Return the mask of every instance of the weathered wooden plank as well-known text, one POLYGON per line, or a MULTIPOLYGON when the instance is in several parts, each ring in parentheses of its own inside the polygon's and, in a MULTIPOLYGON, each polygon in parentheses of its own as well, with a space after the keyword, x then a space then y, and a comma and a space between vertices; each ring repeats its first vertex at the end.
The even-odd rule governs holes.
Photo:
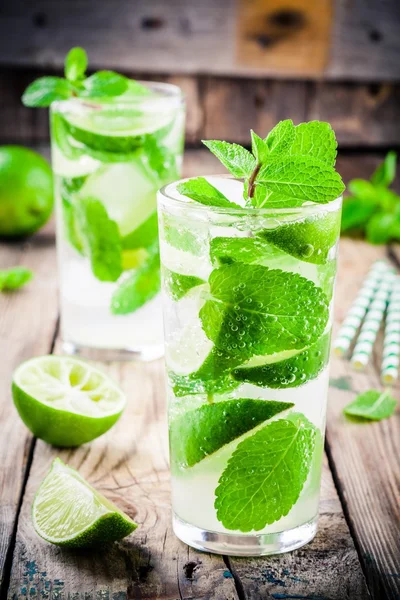
POLYGON ((17 415, 11 399, 11 380, 13 371, 21 361, 33 356, 48 353, 51 347, 56 324, 57 312, 56 286, 54 276, 54 236, 48 231, 44 231, 24 243, 0 244, 0 268, 7 268, 19 264, 31 268, 35 273, 35 278, 26 288, 14 293, 0 294, 0 381, 1 385, 0 414, 1 431, 0 442, 0 593, 7 576, 4 571, 16 521, 18 504, 22 488, 25 470, 32 439, 17 415))
POLYGON ((237 65, 251 69, 261 69, 269 73, 289 73, 297 76, 310 77, 320 76, 325 70, 328 62, 331 41, 331 30, 333 15, 333 0, 288 0, 284 3, 280 0, 255 0, 251 1, 239 0, 238 25, 238 32, 236 56, 237 65))
POLYGON ((236 0, 213 1, 173 0, 167 3, 160 0, 117 0, 113 2, 90 0, 38 0, 32 4, 23 0, 16 0, 4 6, 0 16, 0 60, 3 65, 60 67, 66 52, 70 47, 84 43, 90 54, 93 67, 169 73, 232 75, 262 77, 319 77, 321 72, 330 79, 377 80, 399 80, 399 37, 400 13, 398 0, 336 0, 333 4, 333 28, 330 27, 330 2, 313 0, 270 1, 248 2, 236 0))
POLYGON ((234 573, 239 577, 244 590, 246 600, 262 600, 266 598, 281 599, 298 598, 332 600, 365 600, 370 597, 367 588, 354 543, 350 534, 326 459, 325 458, 322 478, 320 508, 319 528, 316 536, 310 544, 292 553, 260 559, 251 559, 231 558, 229 563, 234 573))
MULTIPOLYGON (((379 377, 382 348, 379 343, 374 350, 371 363, 364 373, 352 371, 349 361, 332 358, 331 369, 331 390, 327 424, 327 445, 336 480, 352 531, 355 536, 368 585, 374 598, 393 600, 400 595, 400 561, 399 508, 400 487, 398 461, 400 450, 400 413, 382 422, 366 424, 351 422, 345 418, 342 412, 344 406, 354 399, 355 395, 369 389, 381 389, 379 377)), ((344 239, 341 243, 340 259, 336 295, 341 300, 337 303, 336 318, 336 328, 342 321, 367 271, 374 260, 384 255, 384 248, 344 239)), ((393 391, 395 397, 399 397, 400 387, 398 384, 393 391)))
MULTIPOLYGON (((291 118, 297 123, 312 119, 328 120, 335 129, 341 148, 400 146, 400 84, 356 84, 333 82, 274 81, 270 80, 181 76, 177 75, 145 74, 127 72, 129 76, 171 82, 180 86, 185 94, 187 107, 186 140, 188 145, 198 145, 201 139, 218 138, 248 144, 250 127, 264 135, 281 119, 291 118)), ((34 79, 44 73, 38 71, 0 69, 0 143, 39 143, 49 139, 48 115, 46 109, 30 109, 23 107, 20 100, 23 90, 34 79)))

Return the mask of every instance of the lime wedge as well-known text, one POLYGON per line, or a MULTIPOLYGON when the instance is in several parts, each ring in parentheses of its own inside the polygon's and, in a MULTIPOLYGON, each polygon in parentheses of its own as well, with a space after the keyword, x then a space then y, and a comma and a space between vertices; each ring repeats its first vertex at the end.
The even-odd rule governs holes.
POLYGON ((65 447, 77 446, 92 440, 109 430, 119 418, 126 404, 126 398, 118 386, 105 374, 84 362, 71 357, 57 356, 42 356, 22 363, 14 373, 12 387, 14 403, 22 420, 35 436, 53 445, 65 447))
POLYGON ((110 501, 98 492, 85 481, 77 471, 66 465, 57 457, 53 462, 51 469, 41 484, 33 502, 32 517, 34 528, 38 535, 47 541, 56 545, 74 548, 93 546, 98 544, 107 543, 122 539, 136 529, 137 525, 133 520, 121 511, 110 501))

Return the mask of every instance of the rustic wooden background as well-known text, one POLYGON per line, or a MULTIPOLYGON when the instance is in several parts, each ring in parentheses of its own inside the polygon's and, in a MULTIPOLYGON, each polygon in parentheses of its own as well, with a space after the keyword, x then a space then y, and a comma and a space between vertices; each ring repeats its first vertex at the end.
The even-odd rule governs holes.
POLYGON ((280 119, 290 117, 296 122, 311 119, 329 120, 336 131, 342 150, 384 150, 400 145, 400 0, 201 0, 15 0, 2 4, 0 11, 0 143, 39 143, 48 140, 48 118, 46 110, 26 109, 20 105, 20 94, 31 80, 45 73, 61 73, 64 55, 72 45, 82 45, 88 50, 91 69, 112 68, 136 77, 173 81, 184 89, 188 99, 187 146, 198 146, 201 139, 215 137, 248 144, 250 127, 264 135, 280 119))

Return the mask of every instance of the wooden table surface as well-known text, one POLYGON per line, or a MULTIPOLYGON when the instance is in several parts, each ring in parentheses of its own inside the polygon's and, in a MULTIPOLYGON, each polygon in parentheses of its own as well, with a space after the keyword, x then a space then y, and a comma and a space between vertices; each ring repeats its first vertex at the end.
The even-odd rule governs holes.
MULTIPOLYGON (((36 278, 18 293, 0 295, 0 559, 0 598, 115 600, 129 599, 196 600, 281 600, 292 599, 329 600, 400 599, 399 471, 400 431, 398 415, 381 422, 362 425, 345 421, 341 409, 361 391, 379 387, 380 347, 376 348, 370 365, 364 373, 354 373, 346 361, 332 359, 326 449, 322 485, 319 530, 315 540, 304 548, 282 556, 248 559, 230 558, 197 552, 176 539, 171 528, 168 455, 163 363, 114 363, 101 366, 118 380, 128 397, 128 407, 115 427, 105 435, 91 443, 74 450, 59 450, 33 438, 20 420, 12 403, 10 385, 12 373, 20 362, 31 357, 59 351, 57 286, 53 224, 26 242, 0 245, 0 269, 19 264, 33 269, 36 278), (83 476, 141 525, 133 535, 103 551, 66 551, 46 543, 34 533, 30 515, 33 496, 56 455, 78 470, 83 476)), ((336 325, 341 322, 373 260, 390 254, 388 249, 343 239, 341 243, 336 300, 336 325)), ((203 174, 218 169, 212 158, 202 151, 193 151, 186 154, 185 174, 203 174)), ((369 161, 351 156, 339 161, 339 168, 346 178, 359 174, 369 161)), ((399 396, 399 386, 393 395, 399 396)))

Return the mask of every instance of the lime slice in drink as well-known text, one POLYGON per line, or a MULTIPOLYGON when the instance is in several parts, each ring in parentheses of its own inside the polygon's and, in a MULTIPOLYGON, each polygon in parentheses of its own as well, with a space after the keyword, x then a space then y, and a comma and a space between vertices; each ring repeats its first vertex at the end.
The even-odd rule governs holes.
POLYGON ((335 244, 338 238, 340 229, 340 212, 336 211, 321 215, 318 215, 305 220, 282 225, 274 229, 264 230, 260 235, 268 242, 276 247, 300 260, 315 264, 324 264, 327 262, 329 253, 331 249, 335 244))
POLYGON ((94 367, 74 358, 59 356, 43 356, 26 361, 19 366, 13 375, 12 390, 15 405, 22 420, 34 435, 50 444, 65 447, 77 446, 95 439, 110 429, 119 418, 126 404, 126 398, 118 386, 106 375, 94 367))
POLYGON ((94 173, 88 176, 79 193, 80 197, 90 197, 95 198, 103 204, 110 219, 116 222, 121 235, 125 236, 135 230, 147 220, 156 211, 156 188, 154 184, 146 174, 139 159, 126 163, 104 165, 94 173))
POLYGON ((98 544, 107 543, 122 539, 136 529, 137 525, 133 520, 121 511, 110 501, 98 492, 83 479, 78 472, 65 464, 58 458, 54 460, 50 471, 43 481, 34 499, 32 510, 33 525, 37 534, 47 541, 56 545, 74 548, 93 546, 98 544))

